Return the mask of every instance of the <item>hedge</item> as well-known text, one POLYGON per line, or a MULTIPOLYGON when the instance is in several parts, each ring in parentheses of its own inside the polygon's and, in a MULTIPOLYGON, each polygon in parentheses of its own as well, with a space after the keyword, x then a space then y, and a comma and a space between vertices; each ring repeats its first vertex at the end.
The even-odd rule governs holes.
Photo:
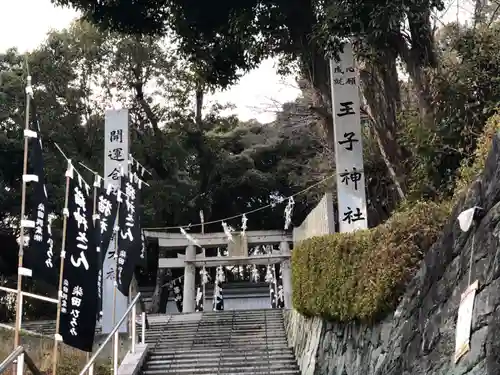
POLYGON ((292 253, 293 297, 294 308, 308 316, 319 316, 332 320, 343 322, 355 320, 366 321, 377 319, 382 314, 393 309, 396 305, 406 283, 413 274, 424 254, 437 239, 450 212, 449 204, 441 204, 420 201, 398 211, 384 224, 372 229, 315 237, 303 241, 296 246, 292 253))
POLYGON ((342 322, 357 320, 364 321, 376 319, 395 308, 407 282, 414 273, 425 253, 437 239, 450 213, 451 207, 468 186, 477 178, 484 168, 486 159, 491 147, 493 137, 500 131, 500 112, 491 117, 486 123, 482 133, 478 138, 475 153, 469 158, 464 158, 458 173, 453 199, 440 203, 419 201, 402 207, 384 224, 372 229, 350 233, 342 233, 312 238, 301 242, 292 253, 293 306, 304 315, 318 316, 342 322))

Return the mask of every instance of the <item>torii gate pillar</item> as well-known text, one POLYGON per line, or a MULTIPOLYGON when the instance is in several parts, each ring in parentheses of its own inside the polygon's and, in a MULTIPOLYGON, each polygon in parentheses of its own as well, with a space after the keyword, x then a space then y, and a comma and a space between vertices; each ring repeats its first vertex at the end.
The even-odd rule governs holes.
POLYGON ((184 269, 184 278, 183 301, 183 313, 190 313, 195 311, 195 278, 196 268, 193 262, 196 256, 196 250, 194 245, 188 245, 186 248, 186 252, 185 259, 186 261, 184 269))
MULTIPOLYGON (((282 281, 284 297, 284 305, 285 309, 292 309, 292 279, 291 264, 290 259, 288 256, 281 264, 282 277, 282 281)), ((282 241, 280 244, 280 251, 282 255, 290 256, 290 247, 288 242, 282 241)))

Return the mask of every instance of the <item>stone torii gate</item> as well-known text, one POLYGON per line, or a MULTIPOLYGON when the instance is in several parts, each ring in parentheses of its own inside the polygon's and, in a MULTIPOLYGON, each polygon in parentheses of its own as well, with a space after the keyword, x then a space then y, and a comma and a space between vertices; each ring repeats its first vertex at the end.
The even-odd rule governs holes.
POLYGON ((159 258, 158 268, 184 268, 183 313, 195 312, 195 281, 196 267, 208 266, 209 267, 243 265, 267 265, 281 263, 285 309, 292 308, 292 292, 290 258, 291 254, 290 245, 293 241, 293 235, 282 231, 249 231, 242 235, 238 233, 233 233, 233 241, 228 241, 227 236, 224 232, 203 234, 195 233, 189 233, 202 248, 211 248, 228 246, 228 256, 220 257, 206 257, 203 251, 197 254, 196 248, 182 233, 172 233, 149 231, 145 231, 145 236, 150 239, 156 239, 160 248, 171 250, 185 249, 185 254, 178 254, 177 258, 159 258), (258 245, 275 245, 279 243, 279 251, 274 251, 270 254, 248 255, 248 247, 258 245))

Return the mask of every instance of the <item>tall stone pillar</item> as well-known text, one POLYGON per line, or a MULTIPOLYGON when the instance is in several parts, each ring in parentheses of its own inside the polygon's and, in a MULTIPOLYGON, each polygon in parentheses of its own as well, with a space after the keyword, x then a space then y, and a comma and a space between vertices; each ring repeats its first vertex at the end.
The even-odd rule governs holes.
POLYGON ((196 250, 194 245, 188 245, 186 249, 185 259, 186 261, 185 265, 184 278, 183 303, 183 313, 190 313, 195 311, 195 276, 196 270, 195 265, 191 262, 195 260, 196 250))
MULTIPOLYGON (((281 262, 282 279, 284 298, 284 305, 285 309, 292 309, 292 284, 291 263, 289 258, 281 262)), ((280 243, 280 251, 282 255, 291 255, 289 243, 286 240, 280 243)))

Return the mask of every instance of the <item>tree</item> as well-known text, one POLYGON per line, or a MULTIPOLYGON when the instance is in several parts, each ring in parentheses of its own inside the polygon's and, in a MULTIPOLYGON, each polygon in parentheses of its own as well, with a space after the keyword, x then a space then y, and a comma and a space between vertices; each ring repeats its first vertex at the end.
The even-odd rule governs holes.
POLYGON ((220 1, 214 4, 201 1, 159 0, 140 4, 132 1, 110 2, 97 6, 87 0, 53 0, 56 4, 73 6, 82 11, 85 17, 105 28, 133 34, 166 34, 172 30, 184 53, 203 67, 204 78, 209 82, 224 87, 233 83, 238 77, 240 70, 247 72, 267 56, 280 56, 285 67, 291 62, 297 62, 301 76, 308 80, 313 91, 311 107, 323 118, 323 129, 333 150, 333 143, 328 65, 325 54, 338 51, 339 43, 331 40, 331 35, 353 37, 358 46, 359 55, 366 63, 362 72, 364 91, 373 128, 388 168, 394 170, 397 180, 404 185, 404 161, 409 155, 396 141, 398 130, 397 115, 400 105, 396 64, 398 58, 402 59, 411 78, 419 101, 419 111, 424 125, 430 128, 435 124, 427 68, 435 68, 437 64, 429 15, 435 9, 442 9, 443 3, 439 0, 404 0, 388 3, 374 3, 366 0, 348 1, 339 0, 304 2, 298 0, 288 1, 272 0, 220 1), (129 17, 130 9, 134 9, 135 17, 129 17))
MULTIPOLYGON (((104 108, 113 100, 129 108, 131 116, 131 151, 154 175, 144 193, 144 227, 181 225, 199 221, 200 203, 204 204, 206 220, 217 220, 257 208, 272 202, 269 194, 287 195, 295 193, 321 177, 320 172, 310 180, 300 177, 299 166, 305 174, 315 167, 305 167, 323 151, 316 133, 308 129, 309 121, 303 121, 297 134, 295 125, 279 122, 263 125, 256 122, 242 123, 233 117, 223 117, 220 113, 221 108, 206 108, 200 122, 192 108, 191 98, 196 91, 197 71, 173 53, 159 40, 147 36, 131 37, 100 31, 87 22, 76 22, 69 29, 51 33, 45 41, 27 56, 44 140, 46 177, 51 211, 61 213, 64 196, 64 173, 66 162, 53 143, 59 144, 90 183, 93 176, 75 163, 80 161, 95 170, 103 171, 104 108)), ((0 196, 0 218, 13 218, 19 215, 22 160, 22 130, 24 126, 24 57, 14 50, 0 55, 1 78, 0 95, 0 185, 10 189, 0 196)), ((283 226, 283 207, 277 205, 276 209, 263 210, 249 217, 249 229, 277 229, 283 226)), ((294 222, 298 224, 319 195, 320 187, 297 199, 294 222)), ((60 235, 60 220, 53 224, 56 239, 60 235)), ((2 254, 1 260, 15 259, 16 249, 12 249, 12 257, 2 254)), ((207 231, 221 231, 220 224, 207 227, 207 231)), ((166 275, 158 275, 159 285, 163 285, 166 275)), ((239 220, 229 223, 237 228, 239 220)), ((15 272, 15 264, 10 272, 15 272)))

